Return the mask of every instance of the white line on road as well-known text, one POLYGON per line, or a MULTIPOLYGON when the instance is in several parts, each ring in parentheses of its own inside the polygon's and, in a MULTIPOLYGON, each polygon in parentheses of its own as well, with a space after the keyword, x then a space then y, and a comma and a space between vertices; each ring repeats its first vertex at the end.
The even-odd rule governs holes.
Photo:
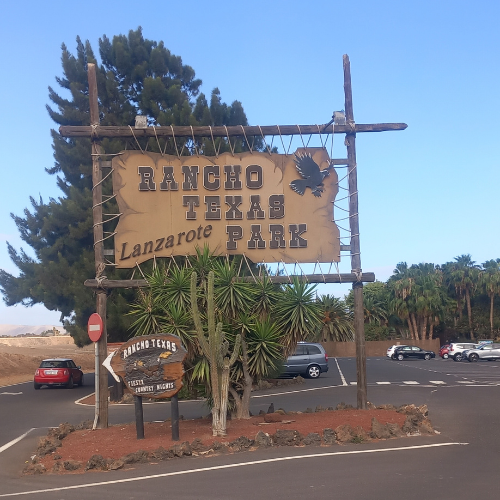
POLYGON ((80 489, 92 487, 133 482, 154 479, 204 472, 214 471, 269 463, 303 459, 324 457, 375 453, 399 451, 403 451, 459 445, 468 445, 468 443, 452 442, 448 443, 441 443, 426 445, 418 445, 405 447, 346 451, 340 452, 330 452, 304 455, 281 457, 238 463, 233 463, 217 466, 194 469, 144 476, 91 483, 61 487, 35 490, 13 493, 0 494, 0 497, 9 497, 41 493, 80 489))
POLYGON ((32 428, 27 431, 27 432, 11 441, 0 447, 0 453, 1 453, 9 448, 15 444, 20 441, 25 437, 32 431, 36 429, 37 428, 32 428))
POLYGON ((19 392, 15 393, 11 392, 3 392, 1 393, 0 394, 1 395, 22 395, 23 393, 24 392, 19 392))
POLYGON ((376 382, 377 385, 390 385, 391 383, 392 382, 384 381, 382 382, 376 382))
POLYGON ((442 381, 436 381, 430 380, 429 382, 433 384, 446 384, 446 382, 442 381))
POLYGON ((344 376, 340 368, 338 363, 337 358, 334 358, 341 378, 342 384, 343 386, 347 386, 348 385, 344 376))
POLYGON ((420 385, 419 382, 415 381, 403 381, 403 384, 410 385, 420 385))

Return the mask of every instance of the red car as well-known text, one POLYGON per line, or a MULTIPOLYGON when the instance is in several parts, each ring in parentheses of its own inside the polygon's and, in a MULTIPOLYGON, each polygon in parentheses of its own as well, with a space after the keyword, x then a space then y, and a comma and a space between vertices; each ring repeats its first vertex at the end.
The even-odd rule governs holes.
POLYGON ((76 384, 82 387, 84 380, 84 376, 80 366, 77 366, 72 359, 62 358, 57 358, 55 359, 47 359, 42 361, 34 376, 34 389, 37 390, 43 385, 52 386, 64 386, 71 389, 76 384))
POLYGON ((444 359, 448 359, 449 355, 449 344, 442 345, 439 351, 439 356, 443 358, 444 359))

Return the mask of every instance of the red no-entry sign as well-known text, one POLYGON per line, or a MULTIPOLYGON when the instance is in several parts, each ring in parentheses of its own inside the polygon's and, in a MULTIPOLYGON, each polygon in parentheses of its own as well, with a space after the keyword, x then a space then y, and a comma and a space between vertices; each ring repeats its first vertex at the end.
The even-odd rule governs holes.
POLYGON ((103 322, 101 316, 97 313, 93 313, 90 317, 88 321, 88 333, 89 337, 93 342, 97 342, 100 338, 103 331, 103 322))

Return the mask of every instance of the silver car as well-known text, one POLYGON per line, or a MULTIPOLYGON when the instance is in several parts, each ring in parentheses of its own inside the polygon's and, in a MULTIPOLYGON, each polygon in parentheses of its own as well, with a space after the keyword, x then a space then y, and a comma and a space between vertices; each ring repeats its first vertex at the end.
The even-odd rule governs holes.
POLYGON ((493 343, 489 344, 483 344, 476 348, 467 350, 462 353, 464 359, 466 359, 470 362, 475 362, 481 359, 493 361, 494 360, 500 360, 500 343, 493 343))
POLYGON ((321 344, 317 343, 299 342, 294 353, 286 359, 284 366, 286 375, 305 375, 311 378, 318 378, 321 373, 326 373, 328 370, 328 357, 324 348, 321 344))

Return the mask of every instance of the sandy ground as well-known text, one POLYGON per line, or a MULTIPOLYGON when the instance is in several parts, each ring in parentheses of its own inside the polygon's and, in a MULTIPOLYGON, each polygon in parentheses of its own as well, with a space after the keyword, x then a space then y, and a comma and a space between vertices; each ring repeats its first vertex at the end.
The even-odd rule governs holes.
POLYGON ((50 345, 48 338, 46 343, 34 342, 30 339, 26 338, 25 345, 11 346, 0 343, 0 387, 32 380, 35 371, 39 366, 41 360, 56 357, 65 357, 73 359, 77 365, 81 365, 83 372, 93 372, 95 364, 94 357, 94 346, 90 345, 83 348, 80 348, 73 344, 54 345, 50 345))

